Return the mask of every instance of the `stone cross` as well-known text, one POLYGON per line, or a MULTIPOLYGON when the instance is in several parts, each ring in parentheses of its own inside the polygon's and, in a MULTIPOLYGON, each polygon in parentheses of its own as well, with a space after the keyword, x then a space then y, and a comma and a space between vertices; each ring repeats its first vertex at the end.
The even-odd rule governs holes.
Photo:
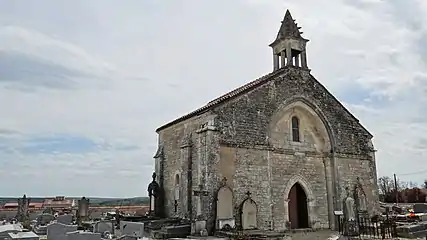
POLYGON ((201 215, 202 211, 202 201, 201 197, 204 196, 208 196, 209 192, 203 190, 203 185, 200 184, 199 186, 199 190, 193 190, 193 195, 197 197, 197 216, 201 215))
POLYGON ((249 190, 245 193, 247 196, 247 198, 251 198, 251 192, 249 190))
POLYGON ((26 197, 25 193, 23 196, 23 197, 18 199, 18 206, 17 217, 20 222, 25 223, 29 220, 29 212, 28 210, 30 199, 26 197))
POLYGON ((156 173, 157 172, 153 172, 152 176, 152 180, 153 182, 156 181, 156 176, 157 178, 156 173))
POLYGON ((205 191, 204 192, 203 187, 202 185, 199 185, 199 190, 194 190, 193 193, 194 196, 199 196, 197 197, 204 196, 208 196, 209 191, 208 193, 208 191, 205 191))

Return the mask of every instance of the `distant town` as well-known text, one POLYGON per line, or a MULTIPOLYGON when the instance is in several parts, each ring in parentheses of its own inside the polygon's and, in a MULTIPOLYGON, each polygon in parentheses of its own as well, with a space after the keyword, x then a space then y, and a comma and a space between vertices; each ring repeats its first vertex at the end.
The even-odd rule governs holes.
MULTIPOLYGON (((148 197, 139 197, 122 199, 116 198, 89 198, 90 200, 89 212, 95 216, 99 214, 99 217, 107 212, 119 210, 121 212, 128 214, 138 214, 136 213, 144 214, 148 211, 149 205, 148 207, 149 201, 148 197)), ((31 199, 28 205, 28 209, 30 216, 35 216, 47 211, 52 211, 60 214, 68 212, 77 207, 77 203, 80 198, 63 196, 45 197, 46 198, 38 197, 33 198, 26 196, 31 199)), ((0 197, 0 220, 9 220, 15 217, 19 207, 18 198, 8 197, 0 197)))
POLYGON ((143 223, 134 221, 144 217, 149 214, 150 207, 146 205, 149 199, 142 197, 126 199, 96 198, 91 199, 84 197, 79 198, 71 197, 59 196, 44 198, 32 198, 25 195, 20 198, 0 198, 0 239, 28 239, 26 240, 76 238, 86 239, 87 237, 101 239, 111 239, 120 236, 132 236, 140 239, 143 235, 143 223), (86 235, 88 233, 93 235, 86 235))

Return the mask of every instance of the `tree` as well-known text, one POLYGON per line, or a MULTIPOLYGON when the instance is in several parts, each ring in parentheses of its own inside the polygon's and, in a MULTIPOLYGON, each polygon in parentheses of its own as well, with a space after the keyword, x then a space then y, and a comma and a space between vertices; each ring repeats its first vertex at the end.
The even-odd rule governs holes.
POLYGON ((378 184, 380 196, 380 200, 386 202, 391 201, 393 201, 389 199, 392 197, 392 193, 394 192, 394 186, 393 181, 390 177, 386 176, 385 176, 378 178, 378 184))
POLYGON ((383 176, 378 179, 378 185, 380 193, 381 194, 386 195, 390 193, 394 190, 394 186, 393 182, 391 178, 387 176, 383 176))
POLYGON ((422 203, 426 201, 427 191, 422 188, 427 188, 427 180, 425 180, 422 187, 418 184, 414 182, 410 181, 397 181, 397 193, 396 191, 393 179, 387 176, 383 176, 378 179, 378 185, 380 197, 380 201, 391 203, 396 202, 396 197, 398 198, 398 202, 403 203, 422 203))

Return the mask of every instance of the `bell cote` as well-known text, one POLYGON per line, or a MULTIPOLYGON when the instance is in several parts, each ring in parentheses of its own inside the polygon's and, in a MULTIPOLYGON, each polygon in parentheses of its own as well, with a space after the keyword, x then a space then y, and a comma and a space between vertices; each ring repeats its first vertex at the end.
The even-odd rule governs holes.
POLYGON ((291 15, 288 9, 285 14, 284 18, 282 22, 276 38, 274 42, 269 45, 273 50, 273 61, 274 65, 273 69, 274 71, 287 66, 292 66, 299 67, 303 69, 308 69, 307 63, 306 48, 306 44, 309 40, 305 39, 301 36, 302 32, 299 31, 301 27, 298 27, 291 15))

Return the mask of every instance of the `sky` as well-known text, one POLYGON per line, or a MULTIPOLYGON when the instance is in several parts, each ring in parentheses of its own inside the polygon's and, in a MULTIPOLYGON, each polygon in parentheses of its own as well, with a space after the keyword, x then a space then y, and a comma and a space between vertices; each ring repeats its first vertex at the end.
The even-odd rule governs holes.
POLYGON ((0 5, 0 186, 0 196, 52 196, 56 195, 122 197, 146 196, 154 165, 153 157, 157 143, 156 128, 203 105, 216 97, 272 71, 272 51, 268 46, 274 39, 287 8, 309 41, 307 48, 307 59, 313 75, 333 93, 361 122, 373 135, 379 176, 390 176, 394 173, 403 181, 423 182, 427 177, 426 151, 427 145, 427 0, 232 0, 203 1, 197 0, 165 1, 151 0, 72 0, 67 1, 47 0, 1 0, 0 5))

